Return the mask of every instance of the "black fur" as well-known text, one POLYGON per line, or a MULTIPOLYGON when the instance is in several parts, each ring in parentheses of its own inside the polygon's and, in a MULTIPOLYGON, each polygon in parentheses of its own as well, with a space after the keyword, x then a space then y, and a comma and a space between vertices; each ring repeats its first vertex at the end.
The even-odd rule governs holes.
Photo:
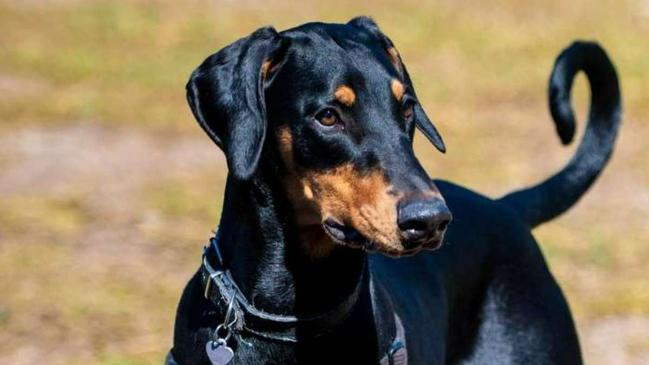
POLYGON ((549 92, 550 109, 559 135, 564 144, 568 144, 572 141, 575 131, 574 115, 570 103, 570 92, 575 75, 582 70, 586 73, 591 85, 591 105, 587 127, 582 141, 573 159, 560 172, 536 186, 509 194, 501 199, 506 203, 514 207, 529 226, 534 227, 559 215, 571 207, 593 183, 611 156, 621 117, 621 97, 616 73, 604 50, 594 43, 576 42, 561 53, 557 59, 550 79, 549 92))
MULTIPOLYGON (((415 124, 440 150, 445 149, 441 138, 420 107, 405 68, 396 70, 384 52, 391 42, 369 18, 356 18, 346 25, 311 23, 279 33, 266 27, 214 54, 193 73, 188 86, 188 98, 195 116, 211 138, 224 150, 230 167, 218 236, 227 263, 238 285, 252 304, 268 312, 301 315, 326 311, 347 297, 361 278, 366 262, 377 290, 364 283, 360 299, 347 319, 333 327, 331 334, 315 339, 298 335, 298 344, 279 343, 244 334, 236 346, 235 364, 375 364, 388 347, 393 333, 391 305, 404 322, 410 364, 581 364, 579 345, 567 303, 547 267, 529 227, 560 214, 579 198, 605 165, 617 132, 620 99, 615 72, 603 51, 594 43, 577 43, 560 55, 551 80, 552 111, 563 140, 571 135, 570 86, 576 71, 586 70, 593 89, 591 117, 584 140, 572 162, 556 176, 537 187, 494 200, 444 181, 435 181, 454 217, 441 250, 396 259, 340 245, 328 256, 314 260, 305 253, 296 230, 296 218, 281 180, 286 171, 272 135, 279 127, 291 128, 296 165, 319 171, 351 161, 360 171, 380 166, 396 189, 411 191, 431 187, 432 183, 412 152, 412 141, 415 124), (414 121, 401 120, 401 107, 390 93, 387 82, 395 76, 406 80, 407 96, 416 104, 414 121), (345 121, 345 131, 330 132, 314 125, 313 115, 326 105, 337 109, 345 121), (353 84, 359 100, 350 108, 332 104, 328 97, 339 83, 353 84), (261 64, 271 58, 274 66, 264 81, 260 71, 261 64)), ((224 318, 205 298, 197 275, 188 284, 179 303, 172 354, 180 364, 209 364, 203 349, 211 332, 224 318)))

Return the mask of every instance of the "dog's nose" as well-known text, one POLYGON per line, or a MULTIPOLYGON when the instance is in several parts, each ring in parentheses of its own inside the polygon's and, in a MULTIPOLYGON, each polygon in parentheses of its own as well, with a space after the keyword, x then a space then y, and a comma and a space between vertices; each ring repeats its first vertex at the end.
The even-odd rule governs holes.
POLYGON ((398 206, 398 226, 404 239, 406 248, 412 248, 426 241, 441 237, 445 231, 452 218, 451 213, 443 200, 436 198, 431 199, 426 199, 408 200, 400 202, 398 206))

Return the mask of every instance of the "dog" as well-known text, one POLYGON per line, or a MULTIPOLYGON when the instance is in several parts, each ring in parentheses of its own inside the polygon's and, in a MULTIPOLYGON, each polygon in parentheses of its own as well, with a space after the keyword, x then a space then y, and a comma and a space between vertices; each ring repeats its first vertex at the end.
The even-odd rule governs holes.
POLYGON ((559 54, 550 78, 549 95, 551 113, 563 144, 571 143, 576 129, 570 98, 573 79, 580 70, 587 74, 592 91, 590 112, 585 134, 572 160, 554 176, 537 185, 494 200, 446 181, 432 180, 412 152, 415 127, 441 152, 445 151, 444 141, 420 105, 404 62, 392 42, 369 17, 357 17, 345 24, 308 23, 279 33, 271 27, 262 28, 208 57, 192 74, 187 86, 187 99, 197 122, 226 155, 228 170, 220 227, 204 251, 202 265, 184 289, 177 311, 173 346, 165 362, 171 364, 582 364, 578 340, 568 304, 546 264, 530 229, 559 215, 572 206, 594 182, 610 158, 621 117, 621 98, 616 71, 603 49, 593 42, 576 42, 559 54))

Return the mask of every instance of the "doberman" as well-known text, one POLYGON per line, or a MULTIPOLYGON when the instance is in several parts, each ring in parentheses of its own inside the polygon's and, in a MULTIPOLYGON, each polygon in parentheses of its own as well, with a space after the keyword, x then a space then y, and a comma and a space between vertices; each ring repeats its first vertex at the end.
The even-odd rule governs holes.
POLYGON ((592 90, 590 112, 585 134, 574 157, 563 169, 543 183, 493 200, 446 181, 432 181, 412 152, 415 126, 443 153, 446 145, 420 105, 405 65, 392 42, 369 17, 358 17, 345 24, 308 23, 279 33, 270 27, 262 28, 208 57, 192 74, 187 86, 187 97, 194 116, 211 139, 224 151, 229 169, 220 224, 203 255, 203 264, 184 290, 177 312, 173 347, 167 358, 167 364, 574 364, 582 363, 575 327, 568 306, 530 230, 569 209, 591 185, 609 160, 620 122, 621 100, 616 71, 602 48, 591 42, 575 42, 558 56, 549 82, 550 109, 562 143, 570 144, 576 129, 570 98, 573 79, 580 70, 586 73, 592 90))

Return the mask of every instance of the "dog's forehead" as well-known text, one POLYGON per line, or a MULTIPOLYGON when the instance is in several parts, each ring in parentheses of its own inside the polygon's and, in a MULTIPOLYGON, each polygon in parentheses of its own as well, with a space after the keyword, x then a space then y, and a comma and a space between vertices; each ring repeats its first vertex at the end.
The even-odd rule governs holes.
POLYGON ((362 29, 343 24, 308 23, 298 27, 282 32, 282 36, 291 40, 290 52, 291 60, 296 68, 313 75, 321 74, 330 78, 343 73, 360 75, 370 73, 390 74, 390 66, 387 54, 376 37, 362 29))
POLYGON ((283 31, 279 35, 296 40, 301 40, 307 43, 316 44, 334 43, 344 49, 349 49, 360 46, 370 47, 379 45, 377 38, 366 30, 345 24, 323 23, 308 23, 283 31))

